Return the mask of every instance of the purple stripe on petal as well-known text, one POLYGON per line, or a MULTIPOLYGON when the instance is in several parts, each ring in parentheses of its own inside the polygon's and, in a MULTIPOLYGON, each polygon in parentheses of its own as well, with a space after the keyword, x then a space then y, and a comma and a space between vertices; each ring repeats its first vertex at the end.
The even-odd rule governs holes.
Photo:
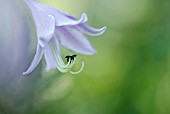
POLYGON ((84 33, 92 36, 96 36, 100 35, 104 33, 106 29, 106 27, 105 27, 98 29, 91 27, 85 24, 80 24, 78 25, 77 26, 77 27, 80 31, 84 33))
POLYGON ((91 55, 95 53, 95 50, 87 38, 79 31, 73 27, 68 26, 66 27, 56 27, 56 36, 59 36, 56 38, 58 38, 62 45, 66 48, 76 52, 79 53, 87 55, 91 55))

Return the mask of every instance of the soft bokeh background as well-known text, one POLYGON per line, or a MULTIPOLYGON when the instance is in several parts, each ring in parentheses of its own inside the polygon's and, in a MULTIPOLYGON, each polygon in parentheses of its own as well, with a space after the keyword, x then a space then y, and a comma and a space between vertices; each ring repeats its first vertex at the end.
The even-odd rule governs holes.
MULTIPOLYGON (((27 91, 25 89, 13 90, 16 93, 21 92, 29 94, 29 97, 21 94, 15 97, 14 104, 18 105, 18 101, 23 102, 31 101, 31 105, 29 104, 24 105, 26 108, 18 108, 26 111, 23 113, 40 114, 170 114, 170 44, 170 0, 47 0, 39 0, 40 2, 50 6, 52 6, 71 14, 78 18, 80 17, 81 13, 86 12, 89 19, 87 23, 92 26, 98 28, 105 26, 107 26, 107 30, 103 35, 96 37, 87 36, 98 52, 93 56, 78 55, 78 60, 74 70, 79 69, 82 58, 85 62, 85 68, 80 74, 76 75, 68 74, 70 73, 63 74, 56 70, 47 73, 43 71, 41 72, 42 76, 35 74, 41 70, 36 69, 33 75, 28 78, 30 82, 26 84, 27 88, 33 87, 27 91), (20 100, 20 97, 28 100, 20 100)), ((29 24, 26 21, 28 31, 32 34, 31 38, 35 38, 35 34, 34 29, 28 27, 29 24)), ((63 57, 69 53, 66 49, 62 49, 63 57)), ((24 70, 27 66, 32 58, 26 56, 29 62, 24 64, 24 70)), ((23 17, 27 17, 27 21, 32 18, 28 16, 29 12, 28 10, 23 17)), ((10 106, 6 106, 5 110, 14 110, 10 106)), ((36 49, 31 49, 30 56, 34 54, 36 49)), ((0 108, 4 110, 2 101, 0 108)), ((42 67, 44 67, 44 61, 42 61, 42 67)), ((4 92, 0 92, 1 97, 4 92)), ((29 23, 32 23, 31 19, 29 23)), ((36 43, 33 40, 32 43, 36 43)), ((14 52, 17 52, 17 48, 14 52)), ((0 90, 5 90, 4 88, 0 90)), ((11 94, 6 99, 11 95, 11 94)))

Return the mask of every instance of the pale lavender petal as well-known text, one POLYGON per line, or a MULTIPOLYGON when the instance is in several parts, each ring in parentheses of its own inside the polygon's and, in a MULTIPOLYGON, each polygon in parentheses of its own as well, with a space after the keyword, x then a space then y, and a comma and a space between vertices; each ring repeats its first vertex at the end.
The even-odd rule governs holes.
POLYGON ((36 6, 37 7, 50 15, 54 16, 56 23, 55 21, 56 26, 71 25, 76 25, 81 23, 85 23, 88 19, 87 20, 87 16, 84 12, 82 15, 80 19, 79 20, 72 16, 66 13, 59 10, 46 5, 40 3, 35 1, 33 1, 36 6))
POLYGON ((50 44, 48 44, 47 46, 46 44, 44 51, 44 55, 46 63, 46 69, 45 67, 46 71, 49 71, 55 69, 57 66, 54 56, 52 50, 50 46, 50 44))
MULTIPOLYGON (((39 24, 37 28, 37 34, 38 36, 37 35, 40 44, 43 48, 45 45, 46 44, 47 44, 53 36, 54 35, 55 25, 55 20, 53 16, 49 15, 47 16, 49 17, 44 17, 42 16, 42 22, 40 23, 41 22, 37 23, 39 24)), ((41 21, 40 19, 39 22, 40 21, 41 21)))
MULTIPOLYGON (((61 13, 61 11, 59 16, 58 14, 59 19, 57 18, 55 18, 57 22, 56 21, 56 26, 61 26, 68 25, 72 26, 70 25, 75 25, 79 24, 84 23, 88 20, 86 13, 84 13, 82 14, 80 19, 79 20, 75 18, 70 15, 67 14, 66 16, 66 13, 61 13)), ((55 15, 57 16, 56 13, 55 15)))
POLYGON ((60 44, 58 39, 56 38, 59 36, 55 36, 58 34, 55 34, 53 39, 52 40, 53 44, 54 42, 55 48, 60 55, 60 44))
POLYGON ((76 26, 81 32, 92 36, 96 36, 100 35, 104 33, 106 29, 106 27, 105 27, 98 29, 91 27, 85 24, 80 24, 76 26))
POLYGON ((62 45, 66 48, 76 52, 79 53, 89 55, 91 55, 95 53, 95 49, 92 46, 88 39, 79 31, 73 27, 69 26, 65 27, 56 27, 56 35, 58 35, 58 37, 57 37, 62 45))
POLYGON ((48 14, 44 12, 44 10, 38 6, 36 5, 36 1, 31 0, 29 1, 27 0, 25 1, 29 7, 31 11, 36 25, 37 33, 38 41, 43 48, 44 46, 52 37, 54 33, 55 24, 55 20, 53 16, 48 14))
POLYGON ((29 67, 26 72, 23 72, 23 75, 25 75, 29 74, 33 71, 40 61, 42 57, 43 53, 43 50, 41 46, 39 45, 37 45, 37 50, 33 60, 30 66, 29 67))

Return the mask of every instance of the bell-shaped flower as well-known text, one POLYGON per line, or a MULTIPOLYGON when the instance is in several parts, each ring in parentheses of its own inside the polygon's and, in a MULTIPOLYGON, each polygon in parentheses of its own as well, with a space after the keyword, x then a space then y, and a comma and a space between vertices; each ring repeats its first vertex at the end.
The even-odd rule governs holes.
POLYGON ((91 35, 93 36, 97 36, 103 33, 106 29, 106 27, 104 27, 100 29, 96 29, 89 26, 84 23, 87 21, 87 17, 85 13, 84 12, 79 20, 72 16, 63 12, 48 6, 42 4, 34 0, 24 0, 24 1, 28 6, 31 11, 36 27, 38 41, 37 46, 37 50, 34 58, 31 64, 27 70, 27 71, 22 74, 26 75, 32 72, 39 63, 43 55, 45 59, 46 63, 46 70, 48 71, 57 68, 59 71, 64 72, 69 72, 75 74, 81 72, 84 66, 84 62, 82 60, 82 66, 79 71, 75 72, 71 71, 71 69, 75 63, 76 57, 75 55, 71 56, 67 56, 67 63, 64 63, 64 62, 61 56, 60 49, 60 45, 61 45, 68 49, 73 51, 74 52, 87 55, 91 55, 95 53, 95 49, 94 49, 89 41, 84 35, 85 34, 91 35))

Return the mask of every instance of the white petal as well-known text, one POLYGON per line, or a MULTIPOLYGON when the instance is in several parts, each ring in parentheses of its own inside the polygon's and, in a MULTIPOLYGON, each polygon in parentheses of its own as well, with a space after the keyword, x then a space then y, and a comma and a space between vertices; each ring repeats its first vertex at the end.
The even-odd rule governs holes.
POLYGON ((78 25, 77 26, 77 27, 80 31, 84 33, 92 36, 96 36, 100 35, 104 33, 106 29, 106 27, 105 27, 98 29, 91 27, 85 24, 80 24, 78 25))
POLYGON ((95 49, 92 46, 88 39, 79 31, 73 27, 69 26, 65 27, 56 27, 56 36, 59 36, 57 37, 61 43, 65 48, 69 49, 78 53, 89 55, 91 55, 95 53, 95 49))
POLYGON ((43 54, 43 50, 41 46, 39 45, 37 45, 37 50, 33 60, 31 64, 25 73, 24 71, 23 74, 24 75, 26 75, 31 73, 39 63, 41 59, 43 54))
POLYGON ((46 63, 46 69, 45 67, 46 71, 49 71, 55 69, 57 66, 54 56, 52 52, 52 50, 50 46, 50 44, 49 44, 45 46, 44 55, 46 63))
POLYGON ((76 25, 81 23, 85 23, 88 19, 87 20, 87 16, 84 12, 82 15, 80 19, 79 20, 76 18, 66 13, 59 10, 46 5, 40 3, 35 1, 33 1, 34 3, 39 9, 44 10, 44 12, 48 13, 50 15, 54 16, 56 23, 55 21, 56 26, 71 25, 76 25))

